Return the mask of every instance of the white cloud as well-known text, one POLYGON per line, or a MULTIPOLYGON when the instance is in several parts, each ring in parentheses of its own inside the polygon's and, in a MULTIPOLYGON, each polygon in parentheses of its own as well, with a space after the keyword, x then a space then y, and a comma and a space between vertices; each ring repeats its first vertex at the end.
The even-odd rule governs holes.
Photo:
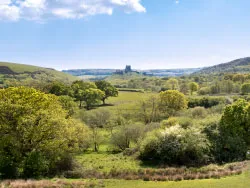
POLYGON ((146 10, 141 3, 141 0, 0 0, 0 20, 17 20, 21 19, 36 20, 43 20, 49 18, 57 18, 74 19, 78 19, 99 14, 103 14, 112 15, 114 9, 118 9, 128 13, 135 12, 146 12, 146 10))

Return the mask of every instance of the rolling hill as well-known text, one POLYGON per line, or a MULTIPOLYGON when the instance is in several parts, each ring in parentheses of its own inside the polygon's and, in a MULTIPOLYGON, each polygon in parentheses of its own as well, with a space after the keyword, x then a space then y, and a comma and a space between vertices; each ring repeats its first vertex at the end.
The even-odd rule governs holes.
POLYGON ((209 67, 204 68, 199 71, 198 71, 192 74, 200 74, 223 73, 249 73, 250 71, 250 57, 244 57, 246 58, 242 58, 231 61, 227 63, 224 63, 209 67))
POLYGON ((53 69, 40 67, 29 65, 13 63, 5 62, 0 62, 0 87, 10 86, 27 85, 31 85, 35 83, 37 84, 55 81, 60 81, 65 83, 69 83, 77 79, 78 78, 71 75, 53 69))

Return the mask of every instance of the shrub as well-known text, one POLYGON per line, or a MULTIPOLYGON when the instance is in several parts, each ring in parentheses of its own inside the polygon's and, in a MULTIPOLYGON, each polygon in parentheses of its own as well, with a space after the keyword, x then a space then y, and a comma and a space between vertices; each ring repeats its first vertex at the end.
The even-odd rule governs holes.
POLYGON ((179 117, 178 119, 179 125, 183 128, 187 128, 192 126, 193 124, 193 119, 192 118, 183 116, 184 117, 179 117))
POLYGON ((201 88, 200 88, 198 92, 200 96, 201 95, 208 95, 210 92, 210 88, 208 87, 203 87, 201 88))
POLYGON ((203 107, 198 107, 200 106, 193 108, 191 111, 192 117, 195 118, 204 118, 207 114, 207 112, 205 108, 203 107))
POLYGON ((242 94, 246 94, 250 93, 250 83, 246 83, 241 86, 241 90, 242 94))
POLYGON ((225 103, 225 98, 223 97, 198 97, 194 98, 190 98, 188 99, 189 103, 188 101, 188 106, 189 108, 193 108, 197 106, 200 106, 205 108, 209 108, 213 106, 215 106, 221 103, 225 103))
POLYGON ((163 120, 161 123, 161 127, 164 128, 173 126, 177 124, 178 124, 178 122, 177 118, 173 117, 168 118, 167 120, 163 120))
POLYGON ((134 124, 130 125, 126 125, 121 127, 116 131, 112 134, 111 139, 111 144, 117 149, 122 151, 128 148, 130 148, 132 142, 135 143, 137 143, 140 139, 142 136, 144 128, 141 124, 134 124))
POLYGON ((206 163, 208 159, 209 149, 209 143, 205 135, 200 132, 199 130, 195 129, 184 129, 177 125, 172 127, 168 128, 161 132, 159 131, 150 133, 143 141, 140 148, 141 158, 144 160, 151 160, 155 161, 159 160, 163 163, 173 165, 173 164, 182 165, 187 165, 202 164, 206 163))

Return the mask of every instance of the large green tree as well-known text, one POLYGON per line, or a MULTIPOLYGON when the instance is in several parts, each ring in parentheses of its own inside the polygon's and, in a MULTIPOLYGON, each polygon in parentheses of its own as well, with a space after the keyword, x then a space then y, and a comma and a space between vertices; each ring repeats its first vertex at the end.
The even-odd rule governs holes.
POLYGON ((160 110, 168 114, 168 115, 172 115, 177 111, 187 108, 187 100, 184 94, 176 90, 167 90, 169 91, 161 92, 160 95, 160 105, 159 103, 160 110))
POLYGON ((250 93, 250 83, 246 83, 241 86, 241 90, 242 94, 246 94, 250 93))
POLYGON ((105 100, 109 98, 110 97, 117 97, 118 95, 118 90, 108 82, 107 81, 103 81, 104 80, 100 81, 96 81, 95 83, 98 89, 99 89, 104 92, 105 95, 102 97, 102 101, 104 105, 105 104, 105 100))
POLYGON ((105 95, 104 92, 99 89, 98 90, 96 86, 94 83, 81 81, 75 81, 72 85, 73 92, 75 97, 78 102, 79 100, 79 105, 80 109, 82 106, 82 102, 85 102, 86 106, 86 110, 87 108, 89 110, 93 105, 97 103, 101 100, 102 100, 105 95))
POLYGON ((48 175, 53 173, 57 167, 57 165, 64 157, 77 150, 87 138, 87 128, 73 120, 67 117, 67 113, 62 107, 57 96, 43 93, 34 89, 22 87, 15 88, 1 89, 0 92, 0 170, 0 177, 6 178, 23 177, 34 177, 48 175))
POLYGON ((190 94, 193 95, 193 91, 194 92, 198 91, 199 85, 195 82, 191 82, 189 85, 190 94))
POLYGON ((241 99, 231 105, 228 105, 225 109, 223 114, 221 120, 219 127, 220 136, 217 143, 218 156, 218 160, 222 161, 226 161, 243 160, 246 156, 247 150, 250 146, 250 103, 242 99, 241 99))

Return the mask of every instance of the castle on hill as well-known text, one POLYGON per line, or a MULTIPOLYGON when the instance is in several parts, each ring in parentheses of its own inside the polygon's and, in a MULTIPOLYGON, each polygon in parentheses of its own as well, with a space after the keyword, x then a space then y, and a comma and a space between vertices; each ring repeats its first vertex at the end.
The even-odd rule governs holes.
POLYGON ((125 69, 124 70, 118 69, 120 70, 116 70, 114 74, 123 75, 124 74, 135 73, 139 74, 139 72, 137 71, 133 71, 131 67, 131 65, 126 65, 125 69))

